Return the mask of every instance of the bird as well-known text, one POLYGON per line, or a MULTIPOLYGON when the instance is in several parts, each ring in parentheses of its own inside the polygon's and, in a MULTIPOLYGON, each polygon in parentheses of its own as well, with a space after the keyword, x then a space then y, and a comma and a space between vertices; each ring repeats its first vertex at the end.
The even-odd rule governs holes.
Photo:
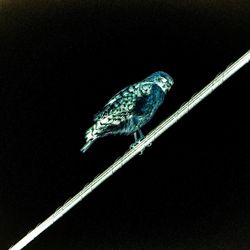
POLYGON ((94 116, 94 123, 85 133, 85 139, 86 141, 84 145, 80 150, 84 154, 94 142, 99 138, 109 135, 134 135, 135 142, 129 146, 132 148, 142 141, 141 140, 145 137, 140 129, 151 120, 155 113, 163 102, 166 95, 173 85, 174 81, 170 75, 163 71, 157 71, 147 77, 143 80, 128 86, 121 90, 109 100, 102 110, 94 116))

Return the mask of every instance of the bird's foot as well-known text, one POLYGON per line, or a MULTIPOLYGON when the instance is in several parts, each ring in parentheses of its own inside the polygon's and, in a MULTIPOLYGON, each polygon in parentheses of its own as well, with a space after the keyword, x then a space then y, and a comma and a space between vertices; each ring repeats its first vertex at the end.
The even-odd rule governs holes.
POLYGON ((141 141, 142 140, 137 140, 137 141, 130 145, 130 149, 132 149, 138 145, 141 141))
MULTIPOLYGON (((130 149, 132 149, 138 145, 141 141, 142 140, 137 140, 137 141, 130 145, 130 149)), ((144 149, 141 151, 140 151, 139 155, 142 155, 144 151, 144 149)), ((142 139, 143 139, 143 138, 142 137, 142 139)))

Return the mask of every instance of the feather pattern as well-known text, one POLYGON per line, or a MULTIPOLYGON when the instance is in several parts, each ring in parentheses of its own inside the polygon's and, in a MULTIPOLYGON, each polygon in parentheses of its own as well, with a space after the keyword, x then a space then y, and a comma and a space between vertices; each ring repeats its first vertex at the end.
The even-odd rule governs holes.
POLYGON ((139 131, 142 135, 140 128, 146 124, 153 116, 159 107, 163 102, 166 94, 171 88, 174 82, 172 78, 166 73, 162 71, 157 71, 142 81, 136 83, 125 88, 118 92, 115 96, 111 98, 101 111, 96 114, 94 118, 94 125, 87 130, 85 135, 86 143, 80 151, 85 152, 94 141, 98 138, 106 136, 110 134, 123 134, 128 135, 139 131))

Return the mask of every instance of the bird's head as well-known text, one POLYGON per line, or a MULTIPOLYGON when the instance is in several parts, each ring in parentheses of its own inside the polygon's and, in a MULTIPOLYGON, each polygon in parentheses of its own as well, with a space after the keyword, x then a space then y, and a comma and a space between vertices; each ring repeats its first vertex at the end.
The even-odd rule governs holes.
POLYGON ((172 77, 166 73, 162 71, 157 71, 148 77, 147 79, 155 84, 156 84, 166 93, 170 90, 174 83, 174 81, 172 77))

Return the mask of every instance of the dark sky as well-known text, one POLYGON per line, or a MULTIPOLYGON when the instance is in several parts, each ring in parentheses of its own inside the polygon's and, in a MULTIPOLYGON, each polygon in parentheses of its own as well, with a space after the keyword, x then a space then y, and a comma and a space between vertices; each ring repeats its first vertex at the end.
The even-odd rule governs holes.
MULTIPOLYGON (((84 144, 84 131, 92 125, 92 118, 116 92, 128 85, 140 80, 157 70, 167 71, 175 80, 174 86, 154 118, 143 130, 145 134, 177 109, 231 63, 236 60, 250 48, 250 6, 248 1, 132 1, 91 0, 87 1, 1 1, 0 14, 0 237, 0 249, 7 249, 48 216, 124 153, 134 138, 121 136, 103 138, 96 142, 85 155, 81 155, 75 143, 77 129, 80 124, 80 147, 84 144)), ((31 250, 54 250, 167 249, 171 250, 216 249, 233 249, 242 250, 250 248, 250 155, 249 89, 250 77, 248 64, 233 76, 222 86, 158 139, 141 156, 137 156, 62 218, 24 249, 31 250)))

